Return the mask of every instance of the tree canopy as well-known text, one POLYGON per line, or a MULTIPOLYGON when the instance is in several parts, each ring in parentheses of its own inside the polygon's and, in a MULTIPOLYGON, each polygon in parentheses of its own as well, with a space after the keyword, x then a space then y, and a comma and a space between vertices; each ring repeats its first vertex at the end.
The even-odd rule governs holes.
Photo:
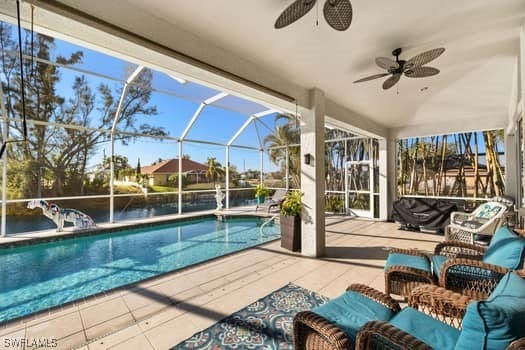
MULTIPOLYGON (((23 59, 23 66, 26 73, 26 113, 28 121, 28 142, 12 144, 8 151, 9 163, 8 174, 11 194, 16 196, 39 197, 45 194, 56 196, 76 194, 83 194, 86 181, 88 161, 94 154, 100 144, 108 141, 111 134, 99 130, 110 130, 117 110, 117 105, 123 90, 123 84, 110 85, 102 82, 96 86, 84 75, 76 75, 71 85, 68 89, 62 79, 63 66, 82 64, 83 51, 74 52, 65 57, 60 55, 56 48, 54 38, 35 33, 33 47, 30 51, 31 43, 26 39, 23 50, 28 55, 33 51, 36 59, 23 59), (44 61, 55 61, 58 65, 49 64, 44 61)), ((0 23, 0 79, 4 88, 7 110, 8 132, 11 137, 19 137, 22 133, 21 110, 21 94, 19 61, 13 53, 19 49, 13 37, 13 27, 6 23, 0 23)), ((128 132, 116 136, 117 140, 125 144, 131 139, 130 133, 148 133, 156 135, 166 135, 165 129, 153 127, 146 123, 138 124, 137 117, 154 116, 157 112, 156 107, 150 104, 151 94, 152 71, 145 68, 136 79, 136 84, 131 85, 123 101, 121 112, 118 117, 117 130, 128 132)), ((126 67, 128 75, 134 67, 126 67)))

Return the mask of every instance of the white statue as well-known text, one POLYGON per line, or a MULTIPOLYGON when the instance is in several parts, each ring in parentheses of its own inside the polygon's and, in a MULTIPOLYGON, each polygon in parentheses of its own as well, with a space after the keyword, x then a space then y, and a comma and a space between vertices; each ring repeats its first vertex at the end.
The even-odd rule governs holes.
POLYGON ((223 204, 222 202, 225 197, 225 195, 221 190, 221 186, 218 184, 215 186, 216 192, 215 198, 217 203, 217 208, 215 209, 219 211, 223 209, 223 204))
POLYGON ((63 232, 64 222, 72 222, 76 230, 77 229, 84 229, 96 227, 96 225, 91 217, 80 211, 73 209, 62 209, 57 205, 53 203, 50 204, 46 201, 42 199, 29 201, 26 208, 32 209, 37 208, 41 208, 44 215, 53 221, 57 226, 57 232, 63 232))

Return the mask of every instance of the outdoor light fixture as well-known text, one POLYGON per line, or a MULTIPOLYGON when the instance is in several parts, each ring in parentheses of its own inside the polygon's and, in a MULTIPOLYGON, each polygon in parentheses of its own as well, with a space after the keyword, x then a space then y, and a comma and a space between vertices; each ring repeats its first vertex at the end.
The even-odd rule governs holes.
POLYGON ((308 153, 304 155, 304 162, 306 165, 310 165, 311 159, 311 154, 308 153))

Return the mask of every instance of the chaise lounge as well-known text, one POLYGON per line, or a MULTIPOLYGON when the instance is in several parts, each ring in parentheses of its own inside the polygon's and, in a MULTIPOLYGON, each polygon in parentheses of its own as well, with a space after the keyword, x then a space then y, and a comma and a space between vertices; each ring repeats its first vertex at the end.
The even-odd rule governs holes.
POLYGON ((271 209, 276 207, 278 208, 281 203, 282 203, 287 192, 286 190, 282 189, 277 189, 274 193, 271 198, 266 200, 263 204, 257 204, 256 208, 256 212, 259 209, 263 208, 267 209, 267 211, 269 214, 271 209))

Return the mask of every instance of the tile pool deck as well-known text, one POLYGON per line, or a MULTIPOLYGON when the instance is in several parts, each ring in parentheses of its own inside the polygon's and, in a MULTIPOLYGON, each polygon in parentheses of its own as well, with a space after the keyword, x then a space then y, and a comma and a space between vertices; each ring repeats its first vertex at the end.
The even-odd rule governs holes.
POLYGON ((130 287, 112 292, 58 309, 49 313, 31 317, 0 327, 0 349, 7 348, 5 339, 25 338, 29 340, 37 338, 57 338, 57 349, 167 349, 206 327, 290 282, 318 292, 328 297, 336 297, 351 283, 364 283, 384 291, 383 267, 389 247, 414 248, 431 251, 436 243, 443 240, 443 236, 416 232, 400 231, 397 224, 339 217, 327 217, 326 224, 327 246, 325 257, 318 259, 307 258, 280 248, 279 240, 272 242, 130 287))

